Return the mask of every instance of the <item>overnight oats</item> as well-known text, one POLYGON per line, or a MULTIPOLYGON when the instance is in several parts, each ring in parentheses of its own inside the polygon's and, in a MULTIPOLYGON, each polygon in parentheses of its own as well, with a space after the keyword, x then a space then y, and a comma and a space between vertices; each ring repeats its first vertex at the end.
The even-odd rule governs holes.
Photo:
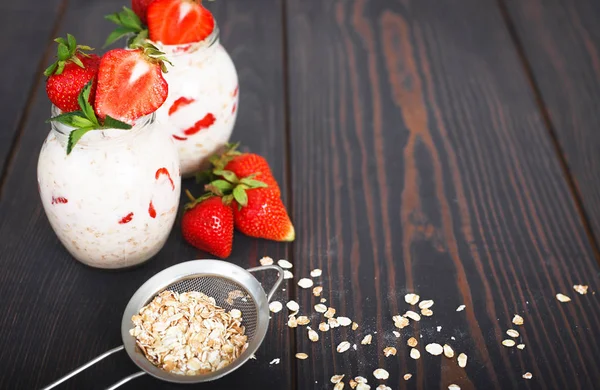
MULTIPOLYGON (((219 41, 219 30, 211 13, 199 3, 187 0, 155 0, 145 7, 141 2, 134 0, 132 4, 133 11, 128 9, 108 17, 123 28, 127 23, 130 27, 133 19, 139 26, 133 29, 136 35, 128 41, 134 44, 147 38, 162 51, 173 65, 165 76, 169 86, 169 93, 166 102, 157 112, 157 121, 169 131, 178 149, 182 175, 186 177, 208 167, 208 158, 222 149, 229 141, 237 116, 239 96, 238 76, 233 61, 219 41)), ((107 42, 111 42, 122 35, 112 34, 107 42)))
POLYGON ((148 46, 132 50, 118 49, 109 51, 100 58, 86 55, 70 39, 57 42, 67 47, 59 50, 59 60, 55 69, 48 68, 47 93, 53 104, 51 122, 52 128, 41 149, 38 164, 38 185, 43 206, 52 227, 60 240, 73 257, 90 266, 102 268, 121 268, 140 264, 153 256, 163 247, 173 226, 177 212, 181 185, 178 156, 173 140, 155 120, 155 111, 167 97, 167 85, 162 76, 162 58, 156 48, 148 46), (61 51, 74 54, 61 57, 61 51), (88 58, 98 60, 93 64, 89 63, 88 58))

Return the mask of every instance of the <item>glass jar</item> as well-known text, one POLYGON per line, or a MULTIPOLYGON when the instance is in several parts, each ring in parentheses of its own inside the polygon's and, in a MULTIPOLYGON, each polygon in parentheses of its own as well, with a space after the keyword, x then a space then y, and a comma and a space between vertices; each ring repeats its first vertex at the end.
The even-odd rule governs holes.
POLYGON ((204 40, 196 43, 181 45, 163 45, 158 42, 153 42, 166 56, 173 65, 168 67, 168 72, 164 76, 169 86, 169 93, 166 101, 156 114, 158 122, 168 124, 168 128, 173 130, 172 135, 178 150, 182 175, 187 177, 207 167, 208 157, 219 151, 229 140, 236 120, 239 99, 238 76, 232 60, 219 41, 219 31, 216 25, 213 33, 204 40))
MULTIPOLYGON (((156 123, 153 114, 139 119, 131 130, 110 129, 90 131, 81 138, 68 156, 66 152, 67 139, 72 128, 52 121, 52 128, 42 147, 38 162, 38 185, 43 206, 52 227, 60 240, 73 257, 89 266, 101 268, 122 268, 140 264, 155 255, 164 245, 172 228, 178 209, 181 182, 177 152, 170 135, 165 133, 156 123)), ((53 106, 53 116, 59 114, 59 110, 53 106)))

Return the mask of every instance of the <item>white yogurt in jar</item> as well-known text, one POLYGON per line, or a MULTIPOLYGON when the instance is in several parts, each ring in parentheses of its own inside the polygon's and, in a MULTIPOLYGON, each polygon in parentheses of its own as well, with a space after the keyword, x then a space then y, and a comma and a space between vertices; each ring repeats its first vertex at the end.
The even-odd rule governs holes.
POLYGON ((164 124, 172 131, 171 135, 178 149, 182 175, 189 176, 207 167, 208 158, 219 151, 229 140, 236 120, 239 97, 238 76, 232 60, 219 41, 219 32, 216 26, 214 32, 202 42, 183 45, 163 45, 159 42, 153 42, 166 56, 173 65, 168 67, 168 72, 164 76, 169 86, 168 99, 156 113, 158 122, 164 124))
MULTIPOLYGON (((181 183, 177 151, 171 138, 155 121, 153 114, 139 119, 131 130, 94 130, 87 133, 75 146, 70 154, 66 155, 66 140, 71 129, 67 126, 53 122, 51 131, 44 143, 38 161, 38 184, 42 203, 50 223, 61 242, 76 259, 90 266, 102 268, 120 268, 132 266, 143 262, 155 255, 164 245, 172 228, 178 209, 181 183)), ((54 106, 53 116, 59 112, 54 106)))

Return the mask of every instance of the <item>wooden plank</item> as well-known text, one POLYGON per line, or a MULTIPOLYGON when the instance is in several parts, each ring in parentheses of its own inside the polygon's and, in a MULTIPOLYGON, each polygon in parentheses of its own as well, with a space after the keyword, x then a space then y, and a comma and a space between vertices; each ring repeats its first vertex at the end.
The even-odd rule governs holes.
MULTIPOLYGON (((0 308, 3 314, 0 319, 0 359, 4 362, 0 379, 0 388, 23 389, 40 388, 101 353, 120 344, 120 323, 123 311, 132 294, 143 282, 162 269, 179 262, 208 256, 184 243, 176 226, 165 248, 153 259, 142 267, 122 272, 104 272, 86 267, 71 259, 53 233, 43 212, 36 189, 37 153, 50 128, 43 122, 49 116, 49 104, 41 85, 37 91, 21 142, 15 154, 15 162, 6 181, 5 194, 0 209, 0 250, 3 268, 0 274, 0 308)), ((261 0, 250 3, 244 0, 210 3, 221 26, 221 39, 233 57, 240 75, 241 99, 238 123, 233 137, 254 151, 264 154, 272 164, 274 175, 285 184, 284 111, 283 107, 281 10, 277 0, 261 0)), ((287 333, 281 331, 287 319, 281 317, 273 320, 264 343, 257 353, 258 360, 251 360, 244 367, 213 385, 223 389, 248 388, 291 388, 290 342, 287 333), (268 364, 273 358, 281 358, 281 363, 275 367, 268 364)), ((120 9, 122 1, 95 1, 79 0, 70 2, 60 34, 71 32, 82 41, 99 48, 112 26, 101 16, 120 9)), ((123 353, 105 360, 60 387, 66 389, 104 388, 137 369, 123 353)), ((260 257, 269 255, 276 259, 287 257, 286 245, 236 236, 231 261, 243 267, 256 266, 260 257)), ((129 388, 173 389, 178 387, 144 376, 129 388)), ((277 298, 286 302, 288 292, 278 294, 277 298)), ((187 181, 184 187, 200 190, 187 181)))
POLYGON ((31 1, 13 2, 3 2, 0 6, 0 34, 3 38, 2 45, 4 56, 2 63, 2 71, 6 76, 0 86, 1 104, 3 108, 3 113, 0 120, 0 176, 3 172, 14 140, 17 135, 19 124, 34 88, 43 78, 39 71, 43 67, 42 63, 46 48, 51 38, 53 28, 62 11, 64 1, 57 0, 35 3, 31 1))
MULTIPOLYGON (((498 7, 493 0, 386 1, 364 0, 311 2, 290 0, 288 4, 292 203, 298 235, 293 254, 296 276, 307 276, 312 268, 322 268, 325 303, 337 309, 336 316, 349 316, 360 325, 356 331, 341 327, 322 334, 318 343, 308 342, 305 328, 297 331, 297 349, 311 357, 298 363, 298 389, 330 388, 329 378, 335 374, 366 376, 372 389, 380 382, 373 378, 372 371, 380 366, 390 371, 390 388, 444 389, 453 382, 465 389, 595 388, 600 378, 596 363, 600 360, 600 303, 597 295, 578 296, 570 286, 587 283, 594 292, 600 288, 599 270, 566 181, 498 7), (432 315, 402 330, 401 338, 394 337, 392 315, 404 313, 410 306, 403 301, 407 291, 435 301, 432 315), (447 343, 469 356, 466 369, 458 368, 456 358, 434 357, 424 351, 425 343, 447 343), (525 350, 500 345, 508 328, 518 328, 525 350), (410 359, 406 341, 413 334, 419 341, 421 360, 410 359), (358 346, 342 354, 335 353, 335 345, 345 340, 358 346), (385 358, 381 350, 390 345, 398 348, 398 356, 385 358), (570 296, 574 301, 560 304, 554 297, 558 291, 570 296), (523 327, 510 323, 516 312, 526 318, 523 327), (372 345, 359 344, 365 334, 374 335, 372 345), (530 382, 521 377, 527 370, 534 375, 530 382), (401 378, 406 372, 414 376, 407 382, 401 378), (467 306, 463 312, 454 311, 461 303, 467 306)), ((307 290, 298 290, 298 300, 306 313, 317 300, 307 290)), ((311 326, 315 329, 322 316, 314 314, 311 326)))
POLYGON ((525 58, 533 73, 533 78, 539 91, 558 141, 583 202, 584 209, 591 223, 595 239, 600 243, 600 157, 597 152, 600 148, 600 77, 600 28, 597 23, 600 17, 600 3, 593 0, 564 1, 560 0, 541 1, 537 0, 527 2, 507 0, 505 4, 517 35, 523 49, 525 58))

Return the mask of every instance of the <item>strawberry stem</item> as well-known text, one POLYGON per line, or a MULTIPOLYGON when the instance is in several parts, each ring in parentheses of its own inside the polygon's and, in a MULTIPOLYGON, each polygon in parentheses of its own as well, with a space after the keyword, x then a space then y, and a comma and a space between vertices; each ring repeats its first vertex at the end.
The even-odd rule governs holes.
POLYGON ((186 195, 191 202, 196 202, 196 198, 194 198, 194 197, 188 189, 186 189, 185 192, 186 195))

